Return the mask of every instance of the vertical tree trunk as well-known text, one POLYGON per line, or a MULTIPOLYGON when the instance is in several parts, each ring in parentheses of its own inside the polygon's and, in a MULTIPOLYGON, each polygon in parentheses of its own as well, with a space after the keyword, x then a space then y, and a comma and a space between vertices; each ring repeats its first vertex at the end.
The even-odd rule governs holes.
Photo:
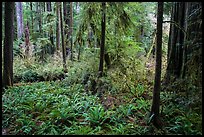
POLYGON ((65 47, 69 47, 70 37, 70 2, 63 2, 63 7, 64 15, 65 27, 65 31, 64 29, 65 33, 65 37, 66 35, 65 40, 65 44, 66 42, 65 47))
POLYGON ((62 46, 63 60, 63 64, 64 72, 67 72, 66 59, 66 48, 64 42, 64 30, 63 25, 62 12, 62 7, 60 2, 60 16, 61 30, 61 34, 62 42, 62 46))
POLYGON ((60 44, 60 20, 59 16, 60 18, 59 11, 59 2, 56 2, 56 14, 57 18, 56 25, 56 46, 57 50, 59 50, 60 44))
MULTIPOLYGON (((51 31, 50 35, 49 33, 50 40, 52 45, 54 45, 54 39, 52 31, 52 25, 50 29, 51 31)), ((47 10, 48 12, 52 12, 51 2, 47 2, 47 10)))
MULTIPOLYGON (((43 15, 46 11, 47 13, 47 8, 46 10, 47 6, 46 7, 47 3, 45 2, 41 2, 40 5, 40 10, 42 13, 43 15)), ((48 32, 44 32, 43 30, 43 34, 40 36, 44 37, 48 37, 48 32)), ((42 19, 41 25, 42 24, 46 24, 47 23, 45 19, 42 19)), ((47 53, 45 52, 47 52, 45 48, 43 52, 47 53)))
POLYGON ((23 32, 24 32, 23 29, 24 28, 23 23, 23 14, 22 10, 23 12, 22 7, 22 2, 16 2, 16 8, 17 22, 17 35, 18 39, 22 38, 23 32))
POLYGON ((181 73, 180 77, 182 76, 190 80, 191 84, 196 86, 198 87, 202 87, 202 42, 202 3, 200 2, 190 2, 186 4, 186 11, 185 15, 186 19, 183 19, 187 21, 183 24, 187 25, 183 27, 186 31, 185 40, 184 38, 185 43, 183 49, 183 61, 185 62, 182 62, 183 67, 181 68, 184 72, 181 73), (191 77, 193 76, 194 78, 191 77))
MULTIPOLYGON (((183 51, 182 64, 181 73, 181 77, 184 78, 185 77, 186 65, 185 66, 186 60, 187 59, 186 52, 187 48, 185 42, 183 46, 183 51)), ((188 18, 189 4, 191 3, 186 2, 185 4, 186 10, 185 8, 185 13, 184 17, 185 15, 184 19, 185 17, 184 28, 185 32, 187 32, 188 28, 188 22, 187 18, 188 18)), ((184 37, 184 40, 187 40, 187 35, 185 33, 184 37)))
POLYGON ((178 29, 178 36, 176 42, 177 40, 176 47, 176 66, 175 71, 176 69, 175 75, 178 77, 180 77, 182 64, 183 51, 184 35, 183 30, 182 30, 184 26, 184 22, 185 10, 185 4, 186 3, 182 2, 178 5, 179 14, 178 12, 178 24, 181 28, 182 29, 178 29))
POLYGON ((13 40, 14 28, 13 24, 14 20, 14 13, 15 3, 13 2, 5 2, 5 14, 4 18, 5 24, 5 30, 4 47, 4 53, 3 51, 4 59, 4 63, 3 80, 3 86, 5 87, 9 86, 13 86, 13 40))
POLYGON ((71 50, 70 48, 71 52, 71 61, 73 61, 73 41, 72 37, 73 29, 73 12, 72 7, 73 9, 72 2, 70 2, 70 36, 69 34, 70 38, 70 40, 71 50))
MULTIPOLYGON (((167 56, 167 62, 169 62, 170 52, 171 45, 171 41, 170 37, 173 33, 172 30, 173 32, 173 28, 171 24, 170 23, 169 36, 168 43, 167 56)), ((171 7, 171 23, 173 20, 173 7, 171 7)))
POLYGON ((191 3, 175 2, 174 1, 172 10, 171 27, 169 38, 168 49, 168 58, 167 65, 166 76, 165 80, 168 85, 170 78, 170 76, 174 76, 176 78, 182 78, 186 75, 187 61, 191 59, 187 57, 193 56, 190 54, 194 50, 196 46, 189 46, 194 44, 190 44, 188 43, 195 40, 195 38, 199 39, 200 36, 196 37, 199 33, 200 29, 198 26, 199 22, 196 22, 196 19, 199 20, 200 16, 196 16, 200 14, 199 8, 203 7, 198 3, 191 3), (189 22, 193 22, 194 23, 189 23, 189 22), (197 10, 197 12, 193 12, 197 10), (191 37, 190 39, 188 38, 191 37))
POLYGON ((51 2, 46 2, 47 4, 47 11, 50 12, 52 11, 51 6, 51 2))
POLYGON ((78 62, 80 60, 81 48, 81 44, 79 44, 79 46, 78 57, 77 56, 78 62))
POLYGON ((102 12, 101 27, 101 40, 100 51, 100 55, 99 70, 99 77, 102 77, 103 73, 103 69, 104 55, 104 51, 105 47, 104 49, 105 45, 105 30, 106 16, 106 3, 104 2, 102 2, 102 12))
POLYGON ((154 85, 153 96, 153 100, 151 110, 151 117, 153 114, 153 123, 156 127, 160 127, 161 126, 158 118, 159 116, 159 108, 160 98, 161 80, 161 66, 162 58, 161 60, 162 54, 162 31, 163 13, 163 2, 158 2, 157 19, 157 38, 156 43, 157 41, 156 48, 156 61, 155 76, 154 85))
POLYGON ((38 13, 39 17, 39 28, 40 34, 44 33, 42 31, 42 21, 41 16, 42 18, 41 14, 42 12, 41 13, 41 8, 40 3, 42 2, 38 2, 38 11, 37 11, 39 14, 38 13))
MULTIPOLYGON (((165 79, 165 83, 169 83, 170 79, 170 75, 175 76, 175 66, 174 68, 176 61, 176 41, 178 29, 177 31, 175 24, 171 23, 170 26, 171 29, 170 30, 169 34, 172 34, 170 35, 169 35, 168 50, 168 58, 167 67, 165 79)), ((177 7, 177 6, 175 3, 174 6, 172 8, 172 14, 171 21, 176 21, 178 17, 177 14, 174 14, 178 12, 177 7)))
POLYGON ((104 59, 108 70, 110 68, 111 62, 109 55, 107 52, 107 50, 105 50, 104 57, 104 59))
MULTIPOLYGON (((47 11, 46 10, 46 2, 43 2, 43 12, 47 11)), ((49 3, 49 2, 48 1, 48 3, 49 3)))
POLYGON ((41 11, 40 2, 36 2, 36 8, 37 16, 38 30, 41 36, 42 32, 42 24, 41 15, 41 11))
POLYGON ((31 25, 31 35, 33 33, 33 29, 35 28, 33 28, 34 24, 33 26, 34 22, 33 17, 33 9, 32 2, 30 2, 30 6, 31 16, 31 22, 32 20, 31 25))
POLYGON ((29 37, 30 37, 29 29, 28 20, 26 25, 25 32, 25 54, 26 58, 29 58, 30 54, 30 41, 29 37))
MULTIPOLYGON (((83 41, 80 36, 80 39, 77 39, 78 44, 79 44, 78 57, 77 56, 79 62, 80 59, 81 49, 81 46, 83 45, 83 41)), ((80 34, 81 36, 81 31, 80 34)))
POLYGON ((38 22, 39 18, 38 20, 39 16, 38 18, 39 14, 38 16, 39 12, 38 14, 38 2, 34 2, 35 6, 35 17, 36 15, 35 22, 34 31, 37 31, 35 32, 39 31, 39 29, 38 26, 39 28, 38 22))

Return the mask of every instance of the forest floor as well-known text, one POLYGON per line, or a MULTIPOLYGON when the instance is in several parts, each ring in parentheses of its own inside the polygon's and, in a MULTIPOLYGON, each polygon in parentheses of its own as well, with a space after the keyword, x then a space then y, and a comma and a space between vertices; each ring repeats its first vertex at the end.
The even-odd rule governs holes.
MULTIPOLYGON (((65 75, 61 75, 61 67, 57 67, 58 63, 52 60, 50 65, 48 62, 45 66, 41 67, 31 62, 27 64, 19 59, 15 60, 15 65, 21 66, 21 69, 14 65, 17 82, 21 77, 21 82, 6 90, 3 94, 2 99, 2 134, 29 135, 66 135, 70 134, 83 135, 93 134, 100 135, 117 135, 121 134, 140 135, 183 135, 194 134, 192 135, 202 134, 202 114, 200 110, 200 102, 195 102, 196 98, 194 95, 194 99, 191 103, 185 94, 174 93, 161 91, 161 116, 163 127, 160 129, 155 128, 151 123, 149 117, 149 112, 151 107, 154 75, 154 68, 155 64, 154 59, 149 59, 147 64, 143 64, 144 60, 140 61, 136 60, 134 64, 130 64, 127 68, 128 60, 122 62, 123 66, 115 67, 108 69, 102 78, 97 78, 97 67, 98 61, 93 58, 89 58, 89 62, 86 61, 76 62, 69 66, 69 72, 65 75), (42 77, 47 82, 39 79, 40 72, 42 77), (23 70, 24 66, 31 70, 23 70), (62 80, 59 76, 63 76, 62 80), (28 77, 31 82, 28 82, 28 77), (35 82, 35 77, 37 81, 35 82)), ((161 72, 163 77, 165 72, 161 72)))

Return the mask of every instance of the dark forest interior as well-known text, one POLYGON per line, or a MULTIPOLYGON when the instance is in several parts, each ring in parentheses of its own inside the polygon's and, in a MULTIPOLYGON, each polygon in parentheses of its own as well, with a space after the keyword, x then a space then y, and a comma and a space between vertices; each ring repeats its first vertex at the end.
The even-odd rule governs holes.
POLYGON ((202 135, 202 2, 196 2, 2 2, 2 135, 9 135, 202 135))

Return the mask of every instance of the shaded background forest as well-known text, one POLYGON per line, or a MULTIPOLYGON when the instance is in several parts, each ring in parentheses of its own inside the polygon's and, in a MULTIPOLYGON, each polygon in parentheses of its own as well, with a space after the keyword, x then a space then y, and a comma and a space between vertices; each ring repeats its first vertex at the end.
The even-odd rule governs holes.
POLYGON ((2 101, 2 134, 8 134, 195 134, 202 134, 202 6, 201 2, 151 2, 80 2, 2 2, 2 75, 3 92, 2 101))

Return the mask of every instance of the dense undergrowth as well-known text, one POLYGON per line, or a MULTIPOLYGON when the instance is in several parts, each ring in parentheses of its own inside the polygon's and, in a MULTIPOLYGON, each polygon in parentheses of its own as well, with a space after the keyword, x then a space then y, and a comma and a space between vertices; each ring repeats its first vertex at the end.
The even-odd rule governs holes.
POLYGON ((103 135, 108 134, 157 135, 165 134, 172 135, 184 134, 185 135, 193 135, 202 134, 202 120, 201 101, 196 89, 188 89, 188 95, 184 94, 184 92, 180 92, 178 84, 174 89, 168 89, 172 92, 161 91, 161 116, 163 127, 162 129, 156 129, 150 122, 148 116, 152 101, 152 94, 153 78, 153 73, 148 70, 150 68, 145 68, 145 64, 140 60, 131 58, 121 59, 122 66, 117 67, 113 66, 107 71, 101 79, 97 77, 98 58, 94 57, 94 52, 87 52, 82 57, 81 61, 76 61, 72 63, 68 60, 68 73, 64 74, 60 59, 56 56, 47 60, 47 63, 39 64, 32 58, 29 62, 15 57, 14 64, 14 78, 16 83, 14 87, 6 89, 2 97, 2 127, 4 134, 11 134, 26 135, 30 134, 37 135, 46 135, 91 134, 103 135), (178 89, 175 93, 171 91, 178 89))

